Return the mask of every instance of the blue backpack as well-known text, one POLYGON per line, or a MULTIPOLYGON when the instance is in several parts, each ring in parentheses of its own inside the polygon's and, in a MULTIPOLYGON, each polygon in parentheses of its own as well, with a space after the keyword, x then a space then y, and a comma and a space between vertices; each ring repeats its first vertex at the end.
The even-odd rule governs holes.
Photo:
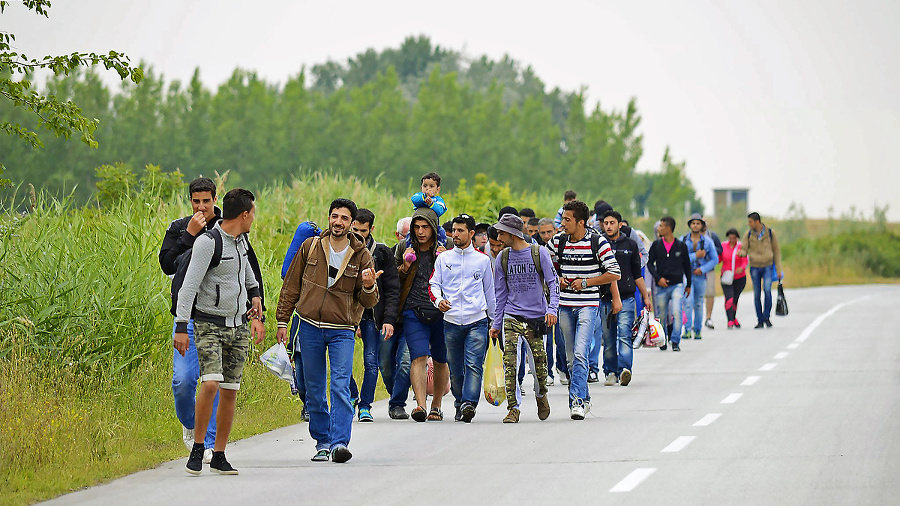
POLYGON ((308 238, 320 235, 321 231, 317 225, 311 221, 305 221, 298 226, 296 230, 290 245, 286 253, 281 272, 281 278, 284 279, 293 260, 303 243, 308 238))

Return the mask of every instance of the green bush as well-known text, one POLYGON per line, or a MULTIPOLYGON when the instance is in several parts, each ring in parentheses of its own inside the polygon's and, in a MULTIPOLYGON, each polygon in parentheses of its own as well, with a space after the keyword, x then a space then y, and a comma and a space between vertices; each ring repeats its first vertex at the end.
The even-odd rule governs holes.
POLYGON ((831 263, 835 265, 848 264, 857 268, 864 274, 881 277, 900 277, 900 234, 889 231, 877 232, 855 232, 808 239, 800 239, 783 246, 784 261, 789 264, 831 263))

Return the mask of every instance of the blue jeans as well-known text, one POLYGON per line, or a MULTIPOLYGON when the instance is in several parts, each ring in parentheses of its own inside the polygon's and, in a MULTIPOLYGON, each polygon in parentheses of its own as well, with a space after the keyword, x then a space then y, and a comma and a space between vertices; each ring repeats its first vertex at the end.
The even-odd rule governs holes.
MULTIPOLYGON (((393 361, 391 367, 393 374, 392 385, 390 390, 391 396, 389 403, 389 408, 398 407, 405 407, 411 385, 410 378, 410 366, 411 362, 410 358, 409 349, 406 343, 405 330, 401 330, 399 334, 395 332, 392 338, 396 347, 390 347, 389 350, 393 350, 393 361)), ((384 361, 382 367, 384 372, 384 361)))
POLYGON ((588 356, 588 371, 598 373, 600 369, 600 355, 603 348, 603 328, 605 325, 605 319, 601 318, 600 312, 602 309, 602 301, 594 322, 590 342, 590 346, 588 356))
POLYGON ((679 344, 681 339, 682 327, 682 301, 684 293, 684 286, 682 282, 665 288, 657 285, 654 303, 654 312, 665 328, 670 308, 671 308, 674 318, 672 330, 669 340, 673 344, 679 344))
MULTIPOLYGON (((189 429, 193 429, 195 425, 195 413, 196 391, 200 375, 199 361, 194 339, 194 329, 193 320, 189 320, 188 325, 189 346, 183 357, 177 350, 173 350, 173 368, 172 387, 176 416, 182 425, 189 429)), ((204 440, 204 448, 213 448, 216 435, 216 418, 219 396, 218 391, 214 397, 212 413, 204 440)), ((173 337, 175 328, 173 323, 173 337)))
POLYGON ((622 310, 614 316, 615 322, 611 330, 605 323, 607 317, 612 311, 612 302, 601 302, 599 320, 603 322, 601 326, 603 333, 603 374, 615 373, 618 378, 623 369, 633 370, 633 346, 631 338, 631 333, 635 318, 635 297, 622 300, 622 310))
POLYGON ((488 321, 486 317, 469 325, 457 325, 444 320, 444 333, 447 351, 447 356, 451 379, 451 391, 455 399, 455 406, 458 410, 464 401, 477 406, 482 390, 483 367, 488 339, 488 321))
POLYGON ((762 268, 750 267, 750 274, 753 285, 755 307, 758 321, 762 322, 770 319, 772 304, 772 285, 775 277, 772 265, 762 268), (761 291, 764 296, 764 308, 761 299, 761 291))
POLYGON ((370 319, 363 319, 359 324, 363 345, 363 351, 364 371, 362 385, 359 394, 359 408, 371 409, 371 405, 374 400, 374 396, 377 384, 379 367, 378 354, 381 335, 377 328, 374 320, 370 319))
POLYGON ((687 316, 687 330, 691 330, 696 334, 700 334, 703 326, 703 322, 705 314, 705 295, 707 282, 706 273, 700 276, 692 275, 692 286, 690 295, 686 301, 685 308, 687 316))
POLYGON ((291 354, 294 365, 294 373, 295 385, 298 391, 298 395, 305 407, 306 403, 306 388, 303 373, 302 355, 300 347, 299 336, 300 320, 298 315, 294 312, 292 319, 289 335, 289 343, 291 343, 291 354))
POLYGON ((348 445, 350 440, 352 421, 355 414, 350 401, 350 380, 352 372, 355 339, 353 330, 320 329, 308 323, 300 321, 300 341, 304 374, 307 392, 307 405, 309 416, 309 433, 317 441, 316 450, 332 449, 337 445, 348 445), (326 396, 326 381, 327 369, 330 364, 330 388, 331 407, 330 412, 326 396), (330 363, 326 365, 326 349, 330 363))
POLYGON ((565 344, 561 332, 559 324, 552 327, 553 331, 545 337, 545 343, 548 360, 548 373, 549 377, 554 378, 553 372, 554 362, 557 370, 568 378, 569 375, 566 360, 565 344), (555 359, 553 348, 556 344, 555 359))
POLYGON ((568 370, 570 374, 569 395, 569 408, 577 399, 589 401, 590 395, 587 384, 588 368, 588 356, 591 337, 594 329, 594 321, 597 317, 598 307, 592 306, 575 307, 565 306, 559 306, 559 324, 565 343, 568 370))

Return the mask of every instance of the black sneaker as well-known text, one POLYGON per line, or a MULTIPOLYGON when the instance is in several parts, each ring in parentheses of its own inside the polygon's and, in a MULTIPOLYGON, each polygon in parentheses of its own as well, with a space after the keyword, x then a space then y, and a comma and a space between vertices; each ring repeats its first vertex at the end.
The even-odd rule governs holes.
POLYGON ((457 407, 455 411, 454 421, 458 422, 462 421, 462 412, 460 407, 457 407))
POLYGON ((404 420, 409 418, 409 416, 405 410, 403 406, 394 406, 389 409, 389 416, 391 419, 404 420))
POLYGON ((767 319, 762 323, 764 323, 766 327, 771 328, 772 326, 771 320, 767 319))
POLYGON ((223 475, 239 475, 238 470, 234 469, 226 459, 224 451, 220 452, 213 451, 213 455, 210 464, 211 471, 223 475))
POLYGON ((597 383, 599 380, 598 375, 597 373, 593 371, 589 373, 587 381, 589 383, 597 383))
POLYGON ((466 423, 470 423, 474 417, 476 413, 475 406, 471 403, 467 402, 462 405, 460 413, 461 413, 461 420, 466 423))
POLYGON ((761 329, 764 328, 764 324, 763 321, 758 321, 757 325, 753 328, 757 329, 761 329))
POLYGON ((680 352, 680 348, 679 344, 672 343, 672 351, 675 352, 680 352))
POLYGON ((203 456, 205 448, 203 443, 199 443, 194 442, 190 455, 186 465, 186 472, 193 475, 200 475, 202 470, 203 456))
POLYGON ((667 346, 668 345, 664 344, 660 346, 659 345, 659 350, 661 351, 665 351, 667 350, 667 346))
POLYGON ((334 447, 331 453, 331 457, 333 462, 338 463, 344 463, 348 461, 352 458, 352 454, 346 446, 338 445, 334 447))

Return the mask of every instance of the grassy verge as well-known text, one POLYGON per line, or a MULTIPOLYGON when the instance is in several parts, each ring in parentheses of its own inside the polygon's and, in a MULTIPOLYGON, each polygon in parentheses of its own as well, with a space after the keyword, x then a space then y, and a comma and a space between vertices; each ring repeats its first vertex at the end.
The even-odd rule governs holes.
MULTIPOLYGON (((121 371, 105 374, 85 375, 64 364, 52 364, 14 350, 7 359, 0 361, 0 506, 28 504, 153 467, 168 460, 186 458, 186 450, 181 440, 181 426, 175 416, 171 388, 171 359, 168 355, 149 358, 133 371, 121 371)), ((233 441, 299 422, 299 414, 302 404, 296 396, 291 396, 288 384, 269 373, 257 359, 266 346, 254 350, 245 368, 231 437, 233 441)), ((357 383, 361 383, 362 359, 360 344, 355 355, 357 383)), ((376 398, 383 398, 386 394, 380 383, 376 398)))

